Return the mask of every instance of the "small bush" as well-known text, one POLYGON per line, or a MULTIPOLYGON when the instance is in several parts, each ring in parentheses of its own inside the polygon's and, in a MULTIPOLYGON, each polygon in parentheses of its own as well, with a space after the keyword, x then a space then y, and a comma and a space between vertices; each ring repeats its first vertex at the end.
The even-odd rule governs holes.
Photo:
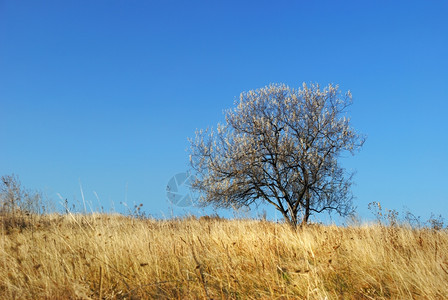
POLYGON ((28 190, 23 188, 18 177, 14 175, 6 175, 1 177, 0 184, 0 218, 2 226, 7 230, 14 228, 22 229, 34 223, 37 217, 38 216, 48 212, 43 200, 43 196, 40 192, 28 190))

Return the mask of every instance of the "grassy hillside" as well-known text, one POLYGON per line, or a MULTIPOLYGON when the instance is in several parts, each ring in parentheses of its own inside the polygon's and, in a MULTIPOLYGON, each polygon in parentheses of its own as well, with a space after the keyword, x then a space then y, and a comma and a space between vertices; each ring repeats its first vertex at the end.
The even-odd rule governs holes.
POLYGON ((209 218, 160 221, 148 219, 138 219, 111 214, 75 215, 62 215, 32 216, 13 223, 3 222, 0 247, 0 299, 136 299, 163 298, 186 299, 380 299, 443 299, 448 297, 448 234, 446 230, 414 229, 404 227, 375 225, 346 227, 314 225, 295 231, 285 225, 253 220, 224 220, 209 218))

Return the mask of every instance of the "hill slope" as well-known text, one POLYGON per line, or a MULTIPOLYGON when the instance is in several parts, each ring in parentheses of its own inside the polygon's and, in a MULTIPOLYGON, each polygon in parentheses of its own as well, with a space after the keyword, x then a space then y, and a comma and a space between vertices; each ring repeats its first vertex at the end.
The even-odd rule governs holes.
POLYGON ((345 227, 313 225, 293 232, 287 225, 253 220, 225 220, 213 218, 195 218, 161 221, 104 214, 52 216, 32 217, 20 226, 3 228, 1 233, 0 258, 0 299, 144 299, 151 298, 206 299, 231 298, 254 299, 264 298, 353 299, 409 299, 413 298, 440 299, 448 297, 448 234, 446 230, 415 229, 377 225, 345 227))

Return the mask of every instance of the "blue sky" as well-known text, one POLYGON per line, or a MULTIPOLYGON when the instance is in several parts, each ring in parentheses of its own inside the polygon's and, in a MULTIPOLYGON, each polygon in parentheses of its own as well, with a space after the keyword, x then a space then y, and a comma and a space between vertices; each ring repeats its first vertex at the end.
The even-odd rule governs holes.
POLYGON ((262 87, 271 83, 284 83, 297 88, 302 82, 337 83, 343 91, 350 89, 355 100, 350 112, 354 127, 368 136, 363 151, 343 161, 348 170, 356 170, 354 191, 360 217, 369 218, 368 203, 377 200, 385 207, 401 210, 405 207, 416 214, 427 218, 431 212, 448 217, 448 87, 448 1, 88 1, 2 1, 0 5, 0 175, 16 173, 26 187, 42 190, 58 203, 58 193, 73 203, 81 201, 80 182, 87 201, 98 207, 95 191, 104 207, 121 211, 124 199, 130 205, 142 203, 145 211, 156 216, 198 212, 194 209, 179 209, 168 205, 165 189, 171 176, 188 169, 187 137, 193 137, 195 129, 214 125, 223 120, 223 110, 231 107, 241 92, 262 87))

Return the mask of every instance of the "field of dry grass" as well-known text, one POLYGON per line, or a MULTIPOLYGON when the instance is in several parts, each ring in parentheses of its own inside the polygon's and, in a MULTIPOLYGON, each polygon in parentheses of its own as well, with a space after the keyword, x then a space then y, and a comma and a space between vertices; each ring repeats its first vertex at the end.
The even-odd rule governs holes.
POLYGON ((190 218, 164 221, 134 218, 109 214, 75 215, 70 214, 29 217, 14 226, 5 222, 1 232, 0 255, 0 299, 254 299, 448 299, 448 234, 446 230, 417 229, 395 226, 369 225, 345 227, 314 225, 295 231, 286 225, 254 220, 225 220, 214 218, 190 218))

